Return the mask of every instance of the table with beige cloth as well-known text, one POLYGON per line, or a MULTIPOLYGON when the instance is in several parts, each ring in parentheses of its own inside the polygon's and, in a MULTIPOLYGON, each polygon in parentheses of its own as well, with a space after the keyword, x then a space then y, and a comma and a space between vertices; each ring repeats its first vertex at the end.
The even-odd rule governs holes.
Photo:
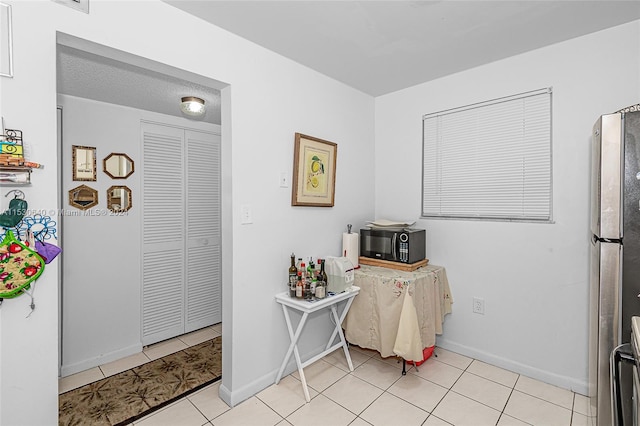
POLYGON ((426 265, 412 272, 408 272, 382 267, 362 265, 355 272, 354 285, 360 287, 360 293, 355 298, 343 324, 347 341, 358 346, 379 351, 383 357, 398 356, 406 360, 423 361, 423 349, 435 345, 436 334, 442 334, 442 325, 445 315, 450 313, 453 302, 444 266, 426 265))

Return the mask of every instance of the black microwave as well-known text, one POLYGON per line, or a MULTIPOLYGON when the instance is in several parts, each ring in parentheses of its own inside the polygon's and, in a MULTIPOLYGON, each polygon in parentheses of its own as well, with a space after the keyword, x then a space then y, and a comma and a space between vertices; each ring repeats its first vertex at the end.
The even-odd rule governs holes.
POLYGON ((387 230, 381 229, 360 229, 360 255, 366 257, 377 259, 406 263, 414 263, 425 259, 426 255, 426 233, 424 229, 387 230))

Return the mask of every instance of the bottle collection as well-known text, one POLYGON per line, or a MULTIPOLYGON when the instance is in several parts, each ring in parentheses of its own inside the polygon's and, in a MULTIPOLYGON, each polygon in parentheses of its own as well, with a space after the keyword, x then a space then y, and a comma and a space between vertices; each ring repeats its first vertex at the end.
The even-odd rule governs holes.
POLYGON ((327 295, 327 275, 324 269, 324 259, 316 259, 320 269, 318 269, 310 256, 308 263, 303 262, 302 258, 298 258, 296 263, 295 254, 291 254, 291 264, 289 268, 289 295, 295 298, 309 300, 324 299, 327 295))

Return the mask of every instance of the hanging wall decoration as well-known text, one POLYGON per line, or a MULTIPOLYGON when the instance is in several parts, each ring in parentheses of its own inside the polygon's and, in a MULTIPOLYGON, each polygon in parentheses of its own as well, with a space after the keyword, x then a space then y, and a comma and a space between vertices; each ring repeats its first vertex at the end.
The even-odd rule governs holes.
POLYGON ((0 2, 0 77, 13 77, 13 58, 12 35, 12 27, 11 6, 0 2))
POLYGON ((292 206, 308 206, 333 207, 334 203, 337 144, 317 138, 297 133, 295 135, 292 195, 292 206))
POLYGON ((0 244, 0 298, 12 298, 18 296, 24 291, 29 289, 31 283, 41 275, 44 270, 44 260, 33 250, 15 238, 11 231, 7 231, 3 240, 0 244))
POLYGON ((80 146, 72 145, 72 152, 73 181, 96 181, 97 178, 96 173, 96 148, 94 147, 80 146))
POLYGON ((98 204, 98 191, 86 185, 81 185, 77 187, 69 190, 69 204, 74 207, 82 210, 86 210, 98 204))
POLYGON ((110 153, 103 161, 103 172, 113 179, 125 179, 131 175, 134 171, 134 162, 127 154, 121 153, 110 153))

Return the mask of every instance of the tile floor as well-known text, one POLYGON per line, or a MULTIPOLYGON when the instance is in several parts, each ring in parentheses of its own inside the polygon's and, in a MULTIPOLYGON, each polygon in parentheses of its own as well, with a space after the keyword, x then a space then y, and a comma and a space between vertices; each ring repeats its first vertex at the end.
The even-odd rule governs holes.
MULTIPOLYGON (((406 377, 401 375, 401 362, 391 358, 384 359, 375 351, 352 347, 350 351, 355 371, 349 372, 342 350, 336 351, 305 369, 311 397, 311 403, 305 403, 297 371, 286 377, 277 385, 273 385, 231 409, 218 396, 220 382, 211 385, 135 422, 135 426, 198 426, 275 425, 368 426, 440 425, 471 426, 491 425, 506 426, 530 425, 551 426, 587 425, 588 399, 584 396, 439 348, 435 350, 436 357, 432 357, 417 369, 408 365, 406 377)), ((206 340, 205 336, 221 332, 218 325, 147 348, 144 354, 149 360, 166 355, 168 351, 177 350, 206 340)), ((112 374, 125 365, 140 361, 140 357, 127 362, 123 360, 97 368, 104 375, 112 374)), ((71 384, 69 378, 61 379, 60 393, 70 386, 75 387, 88 378, 83 376, 71 384)))

